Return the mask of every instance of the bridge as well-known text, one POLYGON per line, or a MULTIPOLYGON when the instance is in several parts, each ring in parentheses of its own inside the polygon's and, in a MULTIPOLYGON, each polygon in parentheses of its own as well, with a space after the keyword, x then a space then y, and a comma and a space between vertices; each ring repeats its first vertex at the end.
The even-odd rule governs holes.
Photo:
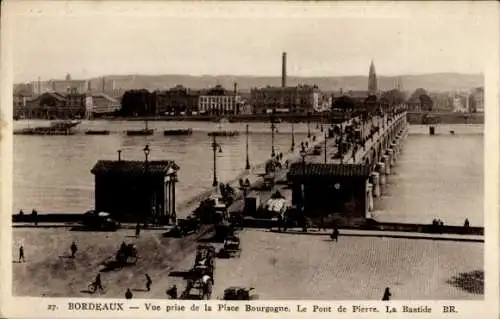
POLYGON ((291 185, 293 196, 292 202, 313 217, 323 215, 327 213, 338 213, 348 216, 363 218, 370 218, 373 207, 373 198, 379 196, 385 184, 388 175, 402 149, 402 145, 407 135, 408 122, 405 107, 395 108, 392 113, 381 116, 373 116, 362 118, 355 118, 336 127, 334 135, 324 140, 322 146, 317 145, 315 150, 302 154, 302 160, 292 164, 287 177, 291 185))

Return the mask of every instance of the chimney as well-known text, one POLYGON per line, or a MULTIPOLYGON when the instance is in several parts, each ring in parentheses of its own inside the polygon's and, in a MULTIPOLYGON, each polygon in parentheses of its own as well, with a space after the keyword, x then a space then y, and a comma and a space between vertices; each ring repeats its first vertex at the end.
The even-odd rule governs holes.
POLYGON ((287 60, 286 62, 287 54, 286 52, 283 52, 282 57, 282 88, 285 88, 286 86, 286 79, 287 75, 286 72, 286 66, 287 60))
POLYGON ((87 91, 90 92, 91 92, 91 80, 88 80, 87 83, 87 91))
POLYGON ((237 93, 237 87, 238 89, 237 84, 235 81, 234 86, 234 94, 236 97, 237 93))
POLYGON ((100 92, 104 93, 105 89, 105 77, 103 77, 102 80, 102 91, 100 92))
POLYGON ((56 91, 56 87, 55 82, 56 81, 52 80, 52 91, 56 92, 54 91, 56 91))

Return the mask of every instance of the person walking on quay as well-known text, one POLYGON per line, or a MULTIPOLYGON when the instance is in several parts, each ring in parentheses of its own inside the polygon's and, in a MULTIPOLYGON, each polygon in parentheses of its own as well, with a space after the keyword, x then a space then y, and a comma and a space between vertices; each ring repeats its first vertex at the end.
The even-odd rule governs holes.
POLYGON ((125 298, 128 299, 132 299, 133 297, 133 295, 130 289, 131 288, 127 288, 127 290, 125 294, 125 298))
POLYGON ((145 274, 146 280, 146 288, 148 292, 151 290, 152 281, 149 275, 147 273, 145 274))
POLYGON ((332 241, 338 242, 339 231, 337 227, 334 227, 334 228, 330 237, 332 241))
POLYGON ((166 291, 166 293, 170 298, 171 299, 177 299, 177 289, 176 285, 173 285, 171 288, 166 291))
POLYGON ((23 262, 24 264, 25 260, 24 253, 24 249, 22 245, 21 245, 19 249, 19 263, 23 262))
POLYGON ((35 226, 37 226, 38 222, 38 213, 34 208, 32 211, 32 215, 33 221, 35 226))
POLYGON ((390 291, 389 287, 386 287, 382 298, 382 301, 389 301, 392 295, 390 292, 390 291))
POLYGON ((75 242, 73 241, 70 247, 71 253, 71 257, 74 258, 75 258, 76 253, 78 249, 75 242))
POLYGON ((466 218, 464 224, 464 228, 469 228, 470 226, 470 224, 468 218, 466 218))
POLYGON ((135 234, 136 238, 139 238, 140 234, 140 229, 141 231, 140 224, 139 222, 138 222, 135 229, 135 234))
POLYGON ((102 285, 101 277, 100 273, 98 273, 95 279, 94 286, 95 284, 96 291, 98 288, 100 292, 104 291, 104 289, 102 285))

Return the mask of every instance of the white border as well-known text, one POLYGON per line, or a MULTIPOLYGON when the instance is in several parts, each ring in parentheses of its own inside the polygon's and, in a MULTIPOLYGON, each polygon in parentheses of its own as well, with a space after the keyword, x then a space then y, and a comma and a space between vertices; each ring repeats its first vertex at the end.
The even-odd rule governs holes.
MULTIPOLYGON (((444 317, 463 318, 477 317, 486 318, 498 318, 499 284, 498 264, 499 254, 499 169, 499 105, 498 86, 499 82, 498 5, 494 2, 411 2, 401 3, 379 2, 324 3, 308 4, 299 2, 283 3, 272 2, 248 3, 234 2, 230 3, 130 2, 109 1, 89 2, 70 1, 42 2, 3 1, 2 5, 1 34, 1 81, 2 85, 0 126, 1 130, 0 151, 1 164, 0 171, 0 202, 2 214, 1 233, 2 258, 0 259, 1 273, 0 287, 1 291, 0 315, 7 318, 18 317, 79 317, 83 318, 96 317, 108 318, 115 317, 158 317, 186 315, 205 318, 215 315, 225 317, 261 315, 263 313, 197 312, 172 312, 168 314, 162 311, 161 314, 129 311, 124 313, 96 312, 71 312, 63 310, 69 299, 49 298, 12 298, 11 293, 11 228, 7 226, 11 224, 12 146, 12 81, 11 22, 15 15, 31 10, 40 9, 43 14, 66 14, 77 9, 79 14, 98 15, 105 15, 112 11, 117 15, 136 15, 138 10, 144 15, 160 15, 178 16, 179 14, 203 17, 226 17, 264 15, 278 17, 283 16, 299 18, 306 12, 319 17, 349 17, 362 15, 366 17, 401 17, 410 18, 414 15, 425 15, 439 17, 460 14, 480 14, 482 23, 489 38, 488 46, 482 49, 488 53, 485 74, 485 94, 486 112, 485 135, 485 221, 486 228, 485 257, 486 280, 484 301, 454 301, 390 302, 395 306, 404 304, 429 305, 436 309, 446 304, 458 306, 460 313, 444 317), (47 312, 47 304, 57 304, 60 310, 56 312, 47 312)), ((317 301, 277 302, 259 300, 258 304, 277 305, 289 304, 294 309, 298 303, 302 305, 321 303, 317 301)), ((345 301, 330 302, 333 306, 354 304, 373 305, 383 309, 383 302, 369 301, 351 302, 345 301)), ((386 313, 377 314, 354 314, 355 317, 368 316, 386 318, 386 313)), ((440 317, 441 313, 436 311, 430 315, 418 314, 419 318, 440 317)), ((294 317, 302 317, 315 314, 292 313, 294 317)), ((173 302, 155 300, 154 304, 173 304, 173 302)), ((410 314, 389 315, 396 318, 410 316, 410 314)), ((176 301, 189 306, 194 302, 188 301, 176 301)), ((335 316, 336 312, 319 316, 335 316)), ((141 300, 133 300, 133 303, 141 303, 141 300)), ((106 298, 105 302, 113 302, 106 298)), ((211 305, 218 301, 210 301, 211 305)))

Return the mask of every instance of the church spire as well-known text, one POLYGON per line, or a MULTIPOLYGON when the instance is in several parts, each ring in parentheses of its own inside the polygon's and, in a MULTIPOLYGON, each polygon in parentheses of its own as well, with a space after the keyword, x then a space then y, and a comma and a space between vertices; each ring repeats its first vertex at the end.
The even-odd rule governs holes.
POLYGON ((370 65, 368 83, 368 90, 370 94, 376 94, 378 90, 377 79, 375 68, 373 60, 372 60, 370 65))

